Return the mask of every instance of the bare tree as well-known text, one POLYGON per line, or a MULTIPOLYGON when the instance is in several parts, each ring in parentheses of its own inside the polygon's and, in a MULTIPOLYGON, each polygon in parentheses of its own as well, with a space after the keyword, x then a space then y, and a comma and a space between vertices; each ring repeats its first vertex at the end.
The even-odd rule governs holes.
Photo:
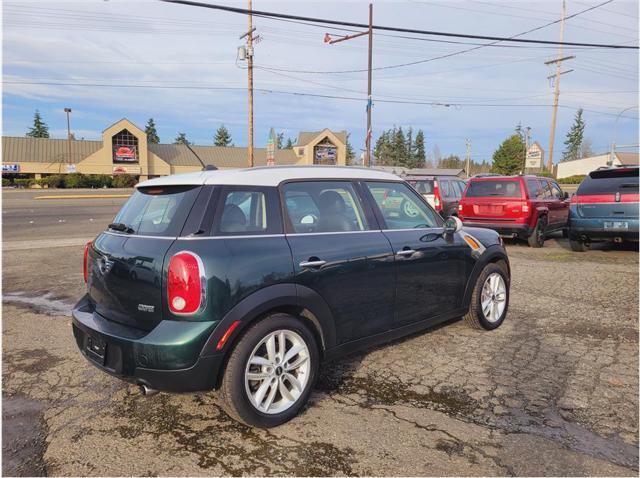
POLYGON ((580 152, 580 158, 585 158, 593 156, 594 154, 592 147, 592 140, 589 138, 584 138, 581 145, 580 152))

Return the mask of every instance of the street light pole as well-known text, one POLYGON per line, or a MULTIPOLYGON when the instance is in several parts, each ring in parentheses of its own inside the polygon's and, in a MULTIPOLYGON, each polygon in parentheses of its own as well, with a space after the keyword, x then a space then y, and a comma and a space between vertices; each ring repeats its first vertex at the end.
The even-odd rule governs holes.
POLYGON ((67 122, 67 130, 68 134, 67 138, 68 152, 68 161, 70 165, 72 163, 71 150, 71 142, 70 121, 70 114, 73 110, 71 108, 65 107, 64 110, 66 114, 67 122))
POLYGON ((615 154, 615 146, 617 126, 619 119, 623 113, 632 109, 638 108, 638 104, 634 106, 628 107, 619 112, 616 118, 612 134, 612 138, 610 154, 608 165, 609 166, 613 165, 614 158, 615 154))

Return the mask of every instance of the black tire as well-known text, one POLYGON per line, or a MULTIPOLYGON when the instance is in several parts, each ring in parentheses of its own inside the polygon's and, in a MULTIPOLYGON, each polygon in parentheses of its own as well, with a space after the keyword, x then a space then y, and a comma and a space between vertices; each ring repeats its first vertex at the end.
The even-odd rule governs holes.
POLYGON ((280 425, 290 420, 296 416, 307 401, 312 390, 317 377, 320 357, 317 344, 314 335, 301 320, 289 314, 278 313, 269 316, 253 325, 248 329, 237 343, 232 351, 225 370, 219 392, 223 407, 230 417, 251 427, 268 428, 280 425), (264 413, 253 406, 247 394, 245 383, 245 373, 248 361, 254 349, 267 335, 277 330, 293 331, 301 337, 308 349, 310 362, 309 377, 305 386, 296 402, 283 412, 275 414, 264 413))
POLYGON ((546 222, 546 218, 540 217, 537 221, 534 229, 527 239, 529 246, 533 248, 540 248, 544 246, 545 238, 546 222))
POLYGON ((577 252, 584 252, 588 250, 588 246, 582 241, 578 240, 570 240, 570 244, 572 251, 577 252))
POLYGON ((493 263, 487 265, 480 274, 477 279, 473 291, 468 312, 464 317, 465 322, 473 328, 484 330, 493 330, 499 327, 505 319, 508 311, 509 301, 510 279, 505 269, 497 264, 493 263), (488 320, 482 310, 481 297, 482 289, 488 277, 497 272, 503 279, 506 289, 505 307, 498 320, 494 321, 488 320))

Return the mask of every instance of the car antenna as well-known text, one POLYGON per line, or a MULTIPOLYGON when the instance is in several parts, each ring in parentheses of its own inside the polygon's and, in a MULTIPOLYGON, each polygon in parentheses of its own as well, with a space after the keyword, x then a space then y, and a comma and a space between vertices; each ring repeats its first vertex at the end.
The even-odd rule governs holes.
POLYGON ((189 143, 184 143, 187 147, 189 149, 202 165, 202 171, 213 170, 217 170, 218 168, 214 165, 205 165, 201 158, 198 155, 193 149, 190 145, 189 143))

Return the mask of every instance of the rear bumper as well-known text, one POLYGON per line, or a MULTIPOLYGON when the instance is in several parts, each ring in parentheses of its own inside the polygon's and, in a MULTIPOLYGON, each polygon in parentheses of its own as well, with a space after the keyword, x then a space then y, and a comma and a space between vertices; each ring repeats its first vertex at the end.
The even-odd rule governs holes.
POLYGON ((573 240, 584 240, 584 238, 595 241, 603 241, 612 240, 615 238, 621 238, 625 241, 638 241, 639 223, 639 219, 619 218, 579 218, 571 217, 569 221, 569 238, 573 240), (629 226, 627 230, 616 230, 604 229, 604 221, 616 221, 618 220, 625 221, 629 226))
POLYGON ((208 353, 202 349, 218 322, 196 322, 162 321, 151 331, 145 331, 115 323, 106 319, 95 312, 91 303, 85 295, 72 310, 72 321, 73 331, 77 346, 88 361, 101 370, 128 382, 144 384, 153 389, 172 392, 188 392, 214 389, 223 358, 221 354, 208 353), (107 344, 102 356, 92 353, 88 347, 89 339, 94 343, 107 344))
POLYGON ((497 232, 501 235, 510 236, 516 235, 522 237, 526 237, 530 236, 533 229, 526 224, 504 223, 497 223, 468 220, 463 220, 463 225, 469 227, 475 227, 491 229, 497 232))

